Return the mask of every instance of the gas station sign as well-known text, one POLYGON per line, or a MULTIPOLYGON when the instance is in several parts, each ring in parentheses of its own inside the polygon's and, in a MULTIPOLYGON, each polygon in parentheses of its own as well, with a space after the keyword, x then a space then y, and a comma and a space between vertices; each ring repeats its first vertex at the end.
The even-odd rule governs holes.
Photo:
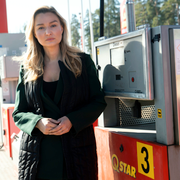
POLYGON ((121 30, 121 34, 123 34, 127 33, 127 26, 126 11, 126 7, 125 6, 126 0, 122 0, 121 4, 120 5, 120 16, 121 30))

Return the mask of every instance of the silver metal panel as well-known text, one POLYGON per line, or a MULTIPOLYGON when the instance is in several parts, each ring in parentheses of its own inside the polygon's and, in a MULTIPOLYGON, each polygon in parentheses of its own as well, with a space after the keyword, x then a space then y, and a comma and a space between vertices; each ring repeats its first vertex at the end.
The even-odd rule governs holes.
POLYGON ((173 115, 172 98, 172 90, 171 77, 170 62, 169 31, 170 28, 174 28, 176 26, 158 26, 160 27, 152 28, 152 38, 153 38, 157 35, 161 36, 160 37, 159 42, 158 40, 153 43, 152 42, 153 62, 154 86, 155 96, 155 100, 156 120, 157 142, 169 145, 174 143, 173 115), (161 113, 161 116, 158 116, 158 109, 161 113))
POLYGON ((137 99, 142 100, 140 99, 147 100, 153 100, 154 96, 153 89, 152 66, 151 49, 150 40, 150 31, 149 27, 144 29, 140 30, 105 40, 101 41, 95 43, 95 47, 98 52, 96 56, 96 63, 102 68, 99 72, 99 77, 102 83, 103 88, 107 97, 114 98, 137 99))

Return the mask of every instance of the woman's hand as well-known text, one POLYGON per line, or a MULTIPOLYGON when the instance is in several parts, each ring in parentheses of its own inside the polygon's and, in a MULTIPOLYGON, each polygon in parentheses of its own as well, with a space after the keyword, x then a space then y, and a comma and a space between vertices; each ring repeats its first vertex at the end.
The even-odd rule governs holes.
POLYGON ((66 133, 69 132, 72 126, 72 124, 70 120, 65 116, 63 116, 63 117, 58 119, 57 122, 60 124, 54 128, 50 130, 50 135, 61 135, 66 133))
POLYGON ((37 128, 43 133, 43 134, 48 135, 50 134, 50 130, 54 129, 55 128, 59 125, 59 122, 58 121, 51 118, 43 118, 37 122, 36 127, 37 128))

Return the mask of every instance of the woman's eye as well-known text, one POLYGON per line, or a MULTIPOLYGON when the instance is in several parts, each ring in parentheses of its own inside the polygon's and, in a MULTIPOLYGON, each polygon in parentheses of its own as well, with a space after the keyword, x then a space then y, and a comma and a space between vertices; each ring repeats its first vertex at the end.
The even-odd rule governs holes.
POLYGON ((56 27, 55 23, 54 25, 50 26, 52 27, 56 27))
POLYGON ((45 27, 39 27, 39 30, 43 29, 45 27))

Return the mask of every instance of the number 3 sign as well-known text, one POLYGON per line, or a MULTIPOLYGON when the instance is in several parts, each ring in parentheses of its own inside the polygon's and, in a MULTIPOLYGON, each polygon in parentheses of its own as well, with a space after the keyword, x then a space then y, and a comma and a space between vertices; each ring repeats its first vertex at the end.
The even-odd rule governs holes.
POLYGON ((154 179, 154 170, 153 153, 153 147, 149 145, 143 143, 137 142, 137 152, 138 168, 138 172, 150 178, 154 179))

